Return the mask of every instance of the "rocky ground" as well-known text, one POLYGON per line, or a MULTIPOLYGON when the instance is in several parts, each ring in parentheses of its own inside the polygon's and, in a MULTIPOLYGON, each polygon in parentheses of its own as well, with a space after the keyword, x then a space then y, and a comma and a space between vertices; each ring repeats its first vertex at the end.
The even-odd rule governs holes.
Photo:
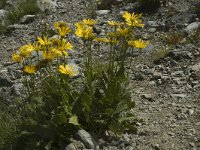
MULTIPOLYGON (((107 140, 99 139, 100 149, 110 150, 114 149, 141 150, 200 150, 200 60, 200 47, 198 26, 200 26, 200 22, 194 9, 196 4, 194 0, 169 0, 167 5, 152 13, 144 13, 144 20, 145 26, 144 30, 135 32, 145 39, 149 40, 151 44, 142 52, 136 52, 134 56, 130 56, 127 58, 134 57, 135 62, 131 69, 130 67, 132 87, 132 96, 137 105, 134 111, 136 115, 144 120, 144 125, 138 124, 139 131, 137 135, 132 135, 126 134, 119 140, 107 140)), ((53 22, 62 20, 71 23, 79 21, 84 17, 86 17, 87 11, 83 0, 75 0, 65 1, 61 0, 57 2, 58 6, 55 12, 44 13, 36 15, 33 22, 11 26, 11 31, 0 35, 0 100, 5 102, 12 101, 13 97, 20 94, 22 86, 19 74, 15 69, 15 65, 10 61, 11 53, 21 45, 34 40, 43 28, 43 24, 47 23, 51 26, 53 22)), ((135 8, 135 3, 127 2, 125 3, 120 3, 103 11, 101 10, 97 11, 97 20, 99 20, 99 27, 104 28, 105 20, 113 20, 120 19, 119 15, 126 11, 133 11, 135 8)), ((77 147, 82 146, 79 141, 75 141, 77 147)), ((75 50, 76 55, 78 60, 78 50, 75 50)), ((72 36, 71 40, 74 40, 72 36)))

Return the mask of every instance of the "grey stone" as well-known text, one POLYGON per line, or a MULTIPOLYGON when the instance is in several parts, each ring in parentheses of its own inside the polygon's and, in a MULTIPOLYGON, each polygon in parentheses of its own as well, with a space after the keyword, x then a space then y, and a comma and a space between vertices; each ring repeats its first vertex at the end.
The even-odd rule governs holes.
POLYGON ((191 59, 193 57, 191 52, 190 52, 186 50, 174 49, 176 50, 174 50, 170 52, 169 52, 168 56, 169 56, 175 59, 175 60, 179 60, 183 58, 191 59))
POLYGON ((18 96, 21 95, 24 87, 22 83, 16 83, 12 85, 11 90, 13 93, 14 94, 18 96))
POLYGON ((191 143, 189 144, 191 147, 195 147, 195 143, 191 143))
POLYGON ((157 21, 148 21, 147 24, 149 27, 156 28, 159 26, 157 21))
POLYGON ((171 79, 168 75, 163 75, 161 78, 161 79, 163 82, 168 81, 171 79))
POLYGON ((0 19, 4 18, 7 12, 6 10, 2 9, 0 9, 0 19))
POLYGON ((155 49, 155 45, 151 44, 149 44, 145 49, 144 47, 143 52, 150 53, 154 51, 155 49))
POLYGON ((142 94, 141 97, 146 99, 150 101, 153 101, 153 98, 151 94, 142 94))
POLYGON ((134 75, 134 79, 137 80, 141 81, 145 80, 145 78, 143 74, 141 73, 135 73, 134 75))
POLYGON ((185 31, 188 33, 192 33, 200 27, 200 22, 194 22, 190 24, 186 27, 185 31))
POLYGON ((97 15, 105 15, 109 13, 111 11, 109 10, 98 10, 97 13, 97 15))
POLYGON ((158 144, 153 144, 152 147, 156 150, 160 150, 160 145, 158 144))
POLYGON ((34 15, 26 15, 22 17, 21 22, 22 23, 24 24, 29 23, 33 21, 34 21, 34 20, 36 16, 34 15))
POLYGON ((27 29, 28 27, 29 26, 25 25, 20 24, 22 25, 18 24, 12 24, 14 25, 9 25, 8 28, 9 32, 10 31, 17 29, 27 29))
POLYGON ((66 148, 65 146, 65 150, 76 150, 76 148, 72 142, 71 144, 69 144, 66 148))
POLYGON ((38 8, 43 12, 47 12, 46 11, 50 12, 54 12, 58 6, 56 2, 57 1, 47 0, 37 0, 37 4, 38 8))
POLYGON ((162 78, 162 74, 158 72, 154 72, 153 75, 152 79, 154 80, 161 79, 162 78))
POLYGON ((83 142, 83 143, 86 147, 87 148, 95 149, 97 147, 97 143, 96 142, 90 134, 84 130, 79 130, 77 133, 77 138, 83 142))
POLYGON ((194 111, 193 109, 189 109, 187 112, 189 115, 193 115, 194 111))
POLYGON ((188 95, 184 94, 172 94, 170 95, 174 98, 184 98, 188 95))
POLYGON ((166 22, 167 28, 169 28, 169 29, 173 26, 180 27, 178 28, 183 28, 187 22, 189 24, 194 21, 195 21, 196 16, 195 14, 187 13, 188 12, 184 13, 180 12, 182 13, 179 13, 169 18, 168 19, 166 22))
POLYGON ((156 82, 155 81, 151 81, 150 80, 149 85, 152 86, 156 85, 156 82))
POLYGON ((168 135, 173 136, 175 136, 175 133, 172 132, 168 132, 168 135))
POLYGON ((151 33, 153 33, 157 31, 156 28, 150 28, 148 31, 151 33))
POLYGON ((165 28, 165 26, 166 26, 164 21, 158 21, 160 20, 156 21, 149 21, 147 22, 147 26, 149 26, 151 28, 156 28, 154 29, 153 30, 157 29, 155 30, 161 30, 165 28))
POLYGON ((195 71, 200 71, 200 63, 196 64, 192 66, 188 67, 195 71))
POLYGON ((173 66, 177 66, 178 65, 177 61, 173 60, 175 59, 170 59, 167 63, 168 65, 173 66))

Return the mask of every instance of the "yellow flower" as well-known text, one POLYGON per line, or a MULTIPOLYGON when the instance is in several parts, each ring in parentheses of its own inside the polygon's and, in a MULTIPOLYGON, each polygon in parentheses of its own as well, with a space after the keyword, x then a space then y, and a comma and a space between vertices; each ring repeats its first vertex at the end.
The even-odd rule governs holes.
POLYGON ((65 65, 60 65, 58 71, 63 74, 71 76, 76 76, 78 73, 75 69, 73 65, 67 65, 63 66, 65 65))
POLYGON ((41 46, 38 42, 34 42, 36 43, 32 43, 34 44, 32 45, 35 51, 40 51, 41 50, 41 46))
POLYGON ((128 41, 128 44, 133 47, 135 47, 141 49, 146 48, 149 44, 149 42, 146 42, 140 39, 138 40, 134 40, 128 41))
POLYGON ((50 42, 46 36, 42 36, 44 37, 38 37, 37 40, 38 38, 38 43, 44 46, 47 46, 51 44, 51 40, 50 42))
POLYGON ((106 22, 109 24, 107 25, 114 26, 119 26, 124 24, 121 22, 111 21, 106 22))
POLYGON ((63 37, 67 35, 71 30, 71 29, 67 27, 62 27, 64 28, 58 28, 58 32, 61 37, 63 37))
POLYGON ((75 34, 79 37, 83 39, 94 39, 95 38, 95 34, 93 32, 93 28, 91 27, 89 27, 84 24, 80 22, 81 23, 77 23, 75 24, 77 28, 75 32, 75 34))
POLYGON ((61 28, 65 27, 63 28, 68 27, 67 23, 62 21, 58 22, 55 22, 54 24, 54 28, 56 29, 61 28))
POLYGON ((43 58, 46 60, 52 60, 57 57, 57 53, 55 51, 51 50, 49 51, 43 51, 43 58))
POLYGON ((73 47, 69 42, 68 43, 66 39, 62 39, 59 43, 58 49, 63 50, 61 51, 66 50, 71 50, 73 47))
POLYGON ((34 74, 36 71, 36 67, 32 65, 28 65, 30 66, 25 66, 24 68, 24 72, 28 73, 29 74, 34 74))
POLYGON ((132 32, 133 31, 129 28, 117 28, 117 31, 120 35, 125 36, 130 36, 132 32))
POLYGON ((109 41, 109 39, 105 38, 95 38, 96 43, 97 42, 108 43, 109 41))
POLYGON ((13 61, 18 63, 22 61, 23 59, 24 58, 15 52, 12 54, 12 59, 13 61))
POLYGON ((19 50, 19 55, 23 57, 27 57, 31 55, 31 54, 34 50, 34 46, 31 44, 27 44, 25 45, 20 47, 19 50))
POLYGON ((142 22, 140 18, 142 17, 142 14, 140 14, 138 15, 133 13, 131 14, 127 12, 126 11, 123 15, 123 18, 125 18, 126 23, 128 26, 135 27, 144 27, 144 23, 143 25, 142 22))
POLYGON ((118 44, 120 42, 115 38, 110 38, 109 41, 109 43, 114 44, 118 44))
POLYGON ((96 20, 90 19, 83 19, 83 23, 89 26, 93 26, 98 22, 96 20))
POLYGON ((66 22, 56 22, 54 23, 54 27, 58 32, 61 37, 62 37, 66 36, 70 31, 71 33, 71 30, 67 24, 66 22))
MULTIPOLYGON (((58 50, 60 49, 55 48, 51 48, 50 50, 52 54, 51 59, 53 59, 57 56, 60 56, 58 57, 62 56, 62 51, 58 50), (55 57, 54 58, 54 56, 55 56, 55 57)), ((49 56, 49 58, 50 58, 50 57, 49 56)))

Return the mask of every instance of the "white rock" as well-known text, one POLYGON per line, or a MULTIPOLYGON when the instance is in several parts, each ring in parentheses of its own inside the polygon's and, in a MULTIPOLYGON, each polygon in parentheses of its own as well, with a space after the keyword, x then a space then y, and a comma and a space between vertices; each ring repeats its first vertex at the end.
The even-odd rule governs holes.
POLYGON ((187 111, 189 115, 192 115, 194 112, 194 110, 192 109, 190 109, 187 111))
POLYGON ((26 24, 24 23, 29 23, 33 21, 35 17, 35 15, 26 15, 22 17, 21 22, 21 23, 26 24))
POLYGON ((37 5, 42 12, 43 12, 47 11, 54 12, 57 7, 58 7, 57 2, 57 0, 51 1, 53 0, 37 0, 37 5))
POLYGON ((82 141, 81 142, 87 147, 85 148, 96 149, 97 145, 97 144, 90 134, 84 130, 79 130, 77 134, 78 138, 82 141))
POLYGON ((2 9, 0 9, 0 19, 4 18, 7 12, 6 10, 2 9))
POLYGON ((73 143, 69 144, 65 149, 66 150, 76 150, 76 148, 73 143))
POLYGON ((170 95, 174 98, 184 98, 188 95, 184 94, 172 94, 170 95))
POLYGON ((186 27, 185 31, 188 33, 192 33, 197 29, 200 27, 200 22, 194 22, 190 24, 186 27))
POLYGON ((109 10, 99 10, 95 13, 97 13, 97 15, 105 15, 109 13, 111 11, 109 10))

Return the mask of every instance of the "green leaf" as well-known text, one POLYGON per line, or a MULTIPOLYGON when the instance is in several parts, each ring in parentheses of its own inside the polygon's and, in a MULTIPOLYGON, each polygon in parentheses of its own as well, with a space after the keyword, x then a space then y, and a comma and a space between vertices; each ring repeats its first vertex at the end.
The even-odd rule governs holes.
POLYGON ((79 125, 78 121, 78 117, 75 115, 71 116, 69 119, 69 123, 70 123, 77 126, 79 125))
POLYGON ((126 121, 130 121, 136 118, 133 116, 129 116, 131 117, 124 117, 118 118, 118 120, 120 123, 126 121))

